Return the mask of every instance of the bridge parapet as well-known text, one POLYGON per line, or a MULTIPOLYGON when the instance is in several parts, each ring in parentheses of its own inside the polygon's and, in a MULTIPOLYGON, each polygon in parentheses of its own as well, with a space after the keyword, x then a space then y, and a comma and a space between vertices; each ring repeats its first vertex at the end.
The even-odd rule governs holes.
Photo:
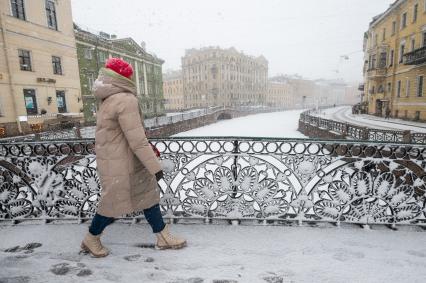
MULTIPOLYGON (((215 219, 234 221, 286 223, 319 222, 398 225, 396 224, 426 225, 426 182, 425 145, 417 145, 378 143, 354 141, 322 141, 303 139, 207 138, 173 138, 152 140, 160 151, 165 178, 159 182, 162 196, 160 204, 164 216, 178 221, 197 220, 208 222, 215 219)), ((77 140, 73 141, 0 143, 0 220, 15 222, 40 219, 45 221, 74 219, 82 221, 91 218, 95 212, 101 189, 96 170, 96 158, 94 150, 94 140, 77 140)), ((132 214, 125 217, 137 220, 143 218, 143 214, 132 214)))

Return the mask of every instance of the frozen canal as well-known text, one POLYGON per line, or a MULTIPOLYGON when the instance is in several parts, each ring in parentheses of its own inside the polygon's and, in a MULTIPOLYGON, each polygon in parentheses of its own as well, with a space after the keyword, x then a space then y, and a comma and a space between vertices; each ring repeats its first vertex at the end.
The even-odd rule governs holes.
POLYGON ((230 136, 253 137, 268 137, 291 138, 305 138, 307 137, 297 131, 300 114, 303 110, 292 110, 288 111, 252 115, 218 122, 210 125, 174 135, 179 137, 198 136, 230 136))
POLYGON ((270 283, 295 282, 411 282, 423 282, 426 277, 426 261, 425 232, 417 232, 415 227, 394 231, 382 226, 367 230, 354 226, 330 227, 325 224, 315 228, 305 227, 274 226, 173 225, 172 230, 188 238, 188 247, 178 251, 169 250, 163 251, 138 247, 143 243, 154 242, 154 237, 149 227, 143 224, 135 224, 115 223, 104 232, 104 243, 112 250, 109 257, 101 259, 96 259, 78 253, 80 241, 87 229, 87 224, 35 225, 0 226, 0 282, 59 282, 63 283, 88 282, 108 282, 217 283, 253 282, 270 283), (22 247, 29 243, 42 244, 13 252, 5 252, 5 249, 18 246, 22 247))

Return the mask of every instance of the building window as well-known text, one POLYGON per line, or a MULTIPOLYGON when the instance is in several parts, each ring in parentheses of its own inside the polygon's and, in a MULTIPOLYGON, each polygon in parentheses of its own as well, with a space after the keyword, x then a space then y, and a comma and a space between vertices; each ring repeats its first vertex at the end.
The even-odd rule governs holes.
POLYGON ((11 0, 11 8, 13 17, 23 20, 26 20, 24 2, 24 0, 11 0))
POLYGON ((383 31, 382 37, 382 41, 385 41, 386 37, 386 28, 384 28, 383 31))
POLYGON ((387 61, 387 53, 385 52, 384 52, 380 53, 379 69, 380 68, 385 68, 387 64, 386 59, 387 61))
POLYGON ((103 64, 107 61, 108 55, 107 53, 100 51, 99 52, 99 61, 102 65, 103 64))
POLYGON ((392 84, 389 82, 387 85, 387 92, 390 93, 391 93, 392 89, 392 84))
POLYGON ((56 95, 58 111, 60 113, 66 113, 67 111, 65 95, 65 91, 56 91, 56 95))
POLYGON ((56 13, 55 4, 54 2, 50 0, 46 0, 46 13, 47 17, 48 27, 53 29, 58 30, 57 23, 56 13))
POLYGON ((414 51, 415 49, 415 41, 414 37, 411 41, 411 51, 414 51))
POLYGON ((417 121, 420 120, 420 111, 416 111, 415 114, 415 118, 413 118, 417 121))
POLYGON ((422 97, 423 95, 423 90, 424 80, 424 76, 418 76, 417 79, 417 89, 416 87, 417 91, 417 97, 422 97))
POLYGON ((391 50, 390 55, 390 61, 389 59, 390 62, 389 67, 393 66, 394 60, 394 50, 391 50))
POLYGON ((25 71, 32 71, 32 69, 30 51, 26 50, 18 50, 20 66, 20 70, 25 71))
POLYGON ((92 49, 90 48, 85 48, 84 51, 84 55, 85 59, 91 60, 92 58, 92 49))
POLYGON ((407 13, 403 13, 402 15, 401 22, 401 29, 404 29, 407 25, 407 13))
POLYGON ((399 63, 403 63, 403 59, 405 52, 405 44, 401 44, 400 48, 400 52, 399 57, 400 55, 399 62, 399 63))
POLYGON ((411 80, 407 79, 406 84, 406 97, 409 97, 410 91, 410 81, 411 80))
POLYGON ((0 117, 4 117, 5 116, 4 109, 2 101, 2 97, 0 97, 0 117))
POLYGON ((94 82, 95 81, 94 78, 94 73, 88 73, 87 77, 88 83, 88 87, 89 91, 92 91, 94 82))
MULTIPOLYGON (((423 34, 423 47, 426 47, 426 31, 424 31, 423 34)), ((426 2, 426 0, 425 0, 425 4, 426 2)))
POLYGON ((56 56, 52 56, 52 63, 53 69, 53 73, 57 75, 61 75, 63 74, 62 71, 61 58, 56 56))
POLYGON ((25 89, 23 90, 24 94, 24 100, 27 113, 27 115, 37 115, 38 113, 36 97, 34 89, 25 89))
POLYGON ((418 13, 418 4, 416 4, 414 5, 413 18, 413 22, 416 22, 417 21, 418 13))
POLYGON ((398 81, 397 84, 397 97, 400 97, 401 93, 401 81, 398 81))
POLYGON ((392 35, 395 35, 396 31, 396 21, 393 21, 392 24, 392 35))
POLYGON ((372 59, 371 69, 375 69, 376 67, 376 55, 373 55, 371 61, 372 59))

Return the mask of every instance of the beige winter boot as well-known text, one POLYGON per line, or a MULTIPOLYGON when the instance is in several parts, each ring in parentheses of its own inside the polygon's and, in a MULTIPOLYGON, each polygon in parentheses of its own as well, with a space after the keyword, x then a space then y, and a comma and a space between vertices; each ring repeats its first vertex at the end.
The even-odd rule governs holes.
POLYGON ((90 233, 87 233, 81 244, 81 248, 84 252, 88 252, 89 253, 94 257, 98 258, 102 257, 106 257, 109 253, 108 249, 105 248, 102 244, 100 240, 101 235, 95 236, 90 233))
POLYGON ((180 249, 186 246, 187 244, 186 240, 179 237, 174 236, 170 234, 168 223, 163 230, 159 233, 156 234, 157 238, 157 241, 156 248, 161 250, 166 249, 180 249))

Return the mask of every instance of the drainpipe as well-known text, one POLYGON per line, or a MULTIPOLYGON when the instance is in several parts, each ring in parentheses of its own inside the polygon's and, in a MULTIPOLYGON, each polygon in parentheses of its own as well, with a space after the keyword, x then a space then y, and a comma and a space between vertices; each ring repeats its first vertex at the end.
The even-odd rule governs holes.
POLYGON ((19 133, 22 134, 22 130, 19 118, 17 112, 17 103, 15 97, 15 93, 13 85, 12 77, 12 73, 10 68, 9 59, 8 45, 6 33, 6 26, 4 20, 4 14, 0 12, 0 26, 3 42, 4 42, 3 47, 6 59, 6 66, 8 74, 8 78, 10 91, 14 107, 13 112, 13 116, 15 117, 17 124, 19 133))

